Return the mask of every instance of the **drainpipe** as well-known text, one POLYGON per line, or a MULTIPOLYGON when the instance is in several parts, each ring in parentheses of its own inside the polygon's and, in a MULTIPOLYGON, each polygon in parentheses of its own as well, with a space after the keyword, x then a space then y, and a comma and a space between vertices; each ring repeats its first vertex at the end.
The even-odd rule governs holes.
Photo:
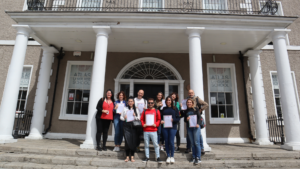
POLYGON ((248 128, 250 136, 250 142, 251 140, 255 141, 254 137, 251 131, 250 118, 249 108, 248 101, 247 93, 246 84, 245 72, 244 68, 245 70, 244 65, 244 59, 243 55, 241 51, 239 51, 239 56, 240 54, 239 58, 241 62, 242 68, 243 81, 244 91, 245 99, 246 109, 248 124, 248 128))
POLYGON ((61 59, 63 58, 65 54, 62 47, 61 48, 59 54, 57 56, 58 62, 56 74, 55 84, 54 88, 54 92, 52 102, 52 104, 50 118, 48 127, 43 134, 44 135, 46 135, 51 128, 52 124, 53 112, 54 107, 54 103, 55 99, 57 86, 58 76, 60 64, 61 59))

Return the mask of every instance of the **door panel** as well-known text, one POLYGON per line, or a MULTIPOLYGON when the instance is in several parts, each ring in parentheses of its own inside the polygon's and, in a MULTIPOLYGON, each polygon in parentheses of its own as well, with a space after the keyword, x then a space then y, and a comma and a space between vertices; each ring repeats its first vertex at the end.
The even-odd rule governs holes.
POLYGON ((164 87, 165 89, 164 85, 157 85, 141 84, 135 84, 134 87, 134 97, 137 97, 137 94, 140 89, 143 89, 144 91, 144 97, 145 99, 152 98, 156 99, 157 93, 160 92, 164 93, 165 92, 164 87))

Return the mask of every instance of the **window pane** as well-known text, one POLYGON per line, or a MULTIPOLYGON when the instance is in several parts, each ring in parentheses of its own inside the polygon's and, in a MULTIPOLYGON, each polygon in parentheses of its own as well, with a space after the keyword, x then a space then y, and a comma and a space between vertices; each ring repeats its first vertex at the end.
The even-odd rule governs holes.
POLYGON ((76 94, 75 101, 81 101, 82 99, 82 90, 76 90, 76 94))
POLYGON ((225 94, 223 93, 218 93, 218 101, 217 99, 218 104, 225 104, 225 94))
POLYGON ((233 106, 226 106, 227 112, 227 118, 233 118, 234 117, 233 112, 233 106))
POLYGON ((88 90, 84 90, 83 93, 83 100, 82 98, 83 102, 88 102, 89 100, 90 91, 88 90))
POLYGON ((69 114, 73 114, 73 108, 74 102, 68 102, 67 105, 67 112, 65 113, 69 114))
POLYGON ((218 106, 211 106, 211 116, 214 117, 218 118, 218 106))
POLYGON ((68 101, 74 101, 75 94, 75 90, 71 90, 73 89, 69 90, 68 99, 68 101))
POLYGON ((217 69, 215 68, 209 68, 210 87, 210 91, 213 92, 217 92, 218 90, 217 86, 218 86, 217 82, 218 84, 217 75, 216 76, 217 69))
POLYGON ((74 113, 75 114, 80 114, 81 108, 81 102, 75 102, 74 113))
POLYGON ((20 111, 24 111, 25 105, 25 101, 21 101, 20 104, 20 111))
POLYGON ((21 99, 22 99, 26 100, 27 92, 25 89, 22 93, 21 99))
POLYGON ((19 108, 20 101, 18 100, 17 104, 16 111, 20 111, 19 108))
POLYGON ((129 94, 130 86, 129 84, 121 84, 121 89, 119 90, 125 92, 126 97, 129 98, 129 94))
POLYGON ((24 67, 23 69, 20 85, 20 87, 28 87, 30 78, 31 71, 31 67, 24 67))
POLYGON ((210 98, 211 104, 217 104, 217 93, 212 93, 210 94, 211 100, 210 98))
POLYGON ((225 94, 226 96, 226 104, 232 104, 232 93, 227 93, 225 94))
POLYGON ((72 65, 71 68, 70 76, 72 76, 77 77, 78 65, 72 65))
POLYGON ((277 110, 277 114, 281 114, 282 112, 281 106, 276 106, 277 110))
POLYGON ((275 97, 279 97, 280 95, 279 89, 274 89, 274 91, 275 97))
POLYGON ((232 90, 232 86, 231 73, 230 68, 224 68, 224 71, 222 76, 224 79, 224 84, 223 82, 224 90, 224 91, 231 92, 232 90))
POLYGON ((272 74, 272 78, 273 88, 275 89, 279 89, 279 85, 278 78, 276 74, 272 74))
POLYGON ((225 108, 225 106, 219 106, 219 115, 220 113, 219 117, 221 118, 225 118, 226 117, 225 113, 226 115, 225 111, 226 113, 225 108))
POLYGON ((86 103, 82 103, 82 107, 81 114, 83 115, 87 115, 88 113, 88 105, 90 104, 86 103))
POLYGON ((275 98, 276 105, 281 105, 280 100, 280 98, 275 98))
POLYGON ((18 100, 19 99, 21 99, 22 94, 22 90, 19 90, 18 100))
POLYGON ((170 95, 174 92, 176 92, 178 95, 178 86, 176 85, 169 85, 169 95, 170 95))

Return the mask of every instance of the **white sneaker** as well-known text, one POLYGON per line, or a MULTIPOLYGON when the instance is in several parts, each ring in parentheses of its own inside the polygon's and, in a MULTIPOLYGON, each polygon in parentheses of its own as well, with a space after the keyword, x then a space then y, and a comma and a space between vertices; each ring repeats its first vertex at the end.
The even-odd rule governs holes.
POLYGON ((174 164, 175 162, 175 161, 174 157, 171 157, 170 160, 171 164, 174 164))
POLYGON ((116 147, 116 152, 119 152, 120 151, 120 147, 116 147))
POLYGON ((113 151, 116 151, 117 149, 117 147, 114 147, 113 151))
POLYGON ((169 156, 166 161, 167 165, 168 164, 171 162, 171 158, 169 156))
POLYGON ((164 151, 164 147, 162 145, 160 149, 162 151, 164 151))

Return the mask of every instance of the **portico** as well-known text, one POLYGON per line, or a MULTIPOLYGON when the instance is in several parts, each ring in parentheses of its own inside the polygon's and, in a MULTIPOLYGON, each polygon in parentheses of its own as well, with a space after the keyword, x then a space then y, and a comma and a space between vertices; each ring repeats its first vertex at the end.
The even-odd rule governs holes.
MULTIPOLYGON (((61 17, 44 13, 42 15, 53 18, 47 20, 41 18, 35 19, 35 13, 22 14, 11 12, 9 15, 18 22, 29 24, 24 26, 35 33, 35 39, 46 46, 43 47, 43 56, 36 96, 31 132, 28 139, 42 139, 43 124, 47 93, 47 84, 49 80, 53 55, 56 51, 47 45, 52 44, 63 48, 67 51, 96 51, 90 57, 93 64, 89 92, 88 112, 76 120, 86 121, 85 141, 79 147, 92 150, 95 146, 95 134, 96 130, 95 121, 96 105, 98 101, 104 94, 104 89, 107 82, 106 76, 108 72, 114 71, 107 66, 108 52, 123 52, 150 53, 154 55, 158 53, 182 53, 190 55, 186 59, 190 63, 180 72, 189 71, 189 80, 181 79, 177 83, 181 100, 186 94, 185 89, 188 84, 195 94, 211 103, 211 98, 204 97, 211 91, 205 91, 204 77, 203 54, 235 54, 239 51, 246 52, 250 47, 254 50, 248 52, 252 77, 252 82, 257 135, 257 143, 261 145, 269 144, 267 127, 264 123, 266 111, 264 104, 263 84, 261 79, 259 61, 259 50, 265 45, 271 41, 270 35, 273 40, 278 68, 279 81, 282 81, 280 90, 290 96, 294 94, 288 91, 290 79, 285 76, 286 70, 282 67, 289 67, 289 63, 285 61, 288 57, 284 43, 285 32, 284 28, 293 22, 294 18, 279 18, 269 17, 267 22, 260 24, 268 19, 252 16, 242 20, 237 16, 230 16, 230 20, 222 16, 213 15, 209 17, 205 15, 189 15, 189 23, 186 16, 178 14, 178 16, 157 14, 152 15, 146 14, 136 15, 128 14, 124 17, 114 14, 95 15, 91 13, 87 17, 78 13, 70 19, 71 14, 61 17), (284 29, 274 31, 274 28, 279 26, 284 29), (61 22, 68 22, 63 25, 58 24, 61 22), (79 21, 86 24, 77 24, 79 21), (149 18, 146 22, 144 17, 149 18), (25 14, 27 19, 23 20, 25 14)), ((282 147, 296 150, 300 140, 296 134, 300 128, 299 117, 293 107, 295 102, 285 102, 282 107, 285 111, 284 122, 291 133, 287 135, 287 145, 282 147)), ((0 126, 7 120, 6 127, 0 127, 0 140, 7 142, 12 139, 9 135, 12 130, 14 111, 14 106, 2 101, 0 112, 0 126)), ((206 118, 207 128, 211 125, 243 125, 239 119, 233 123, 229 120, 239 118, 239 115, 245 112, 239 109, 240 102, 232 103, 235 107, 232 118, 225 119, 217 124, 213 124, 206 118)), ((18 84, 12 88, 11 84, 18 77, 9 73, 8 78, 16 77, 6 83, 5 92, 10 93, 3 96, 2 100, 13 101, 12 94, 17 97, 18 84)), ((15 50, 24 54, 17 55, 24 59, 27 41, 24 37, 21 41, 17 34, 15 50)), ((202 131, 206 152, 211 150, 206 140, 206 127, 202 131)), ((22 67, 20 60, 11 59, 11 67, 22 67)), ((210 109, 205 111, 204 115, 214 118, 210 109)), ((118 91, 119 85, 108 86, 118 91)), ((11 71, 18 74, 22 73, 22 69, 11 71)), ((237 96, 241 92, 236 90, 231 93, 237 96)), ((184 141, 184 132, 183 127, 181 133, 184 141)), ((129 80, 130 86, 134 80, 129 80)), ((113 64, 118 64, 117 59, 113 64)), ((231 74, 235 73, 230 68, 231 74)), ((27 31, 27 36, 31 32, 27 31)), ((235 82, 233 76, 231 80, 235 82)), ((180 67, 179 63, 176 68, 180 67)))

